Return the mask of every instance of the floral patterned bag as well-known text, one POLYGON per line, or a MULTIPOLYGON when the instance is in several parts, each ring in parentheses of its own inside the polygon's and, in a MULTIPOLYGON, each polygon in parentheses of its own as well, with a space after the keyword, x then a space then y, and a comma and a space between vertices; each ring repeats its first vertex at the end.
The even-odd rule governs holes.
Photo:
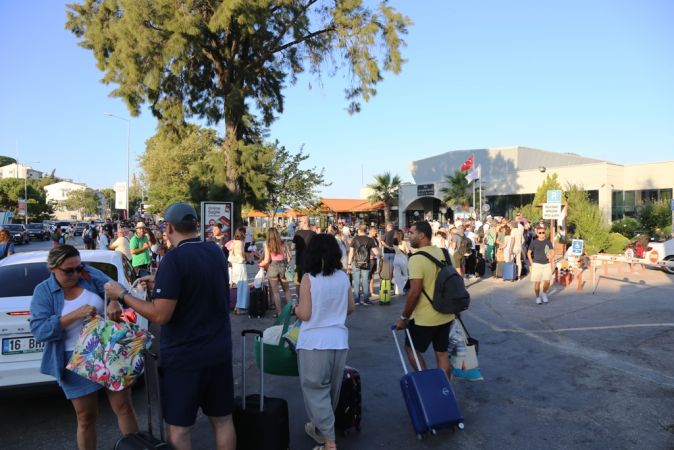
POLYGON ((97 316, 86 322, 80 334, 74 351, 66 369, 70 370, 113 391, 120 391, 128 387, 142 374, 144 369, 143 350, 150 348, 153 337, 147 330, 142 329, 138 326, 124 321, 116 322, 97 316))

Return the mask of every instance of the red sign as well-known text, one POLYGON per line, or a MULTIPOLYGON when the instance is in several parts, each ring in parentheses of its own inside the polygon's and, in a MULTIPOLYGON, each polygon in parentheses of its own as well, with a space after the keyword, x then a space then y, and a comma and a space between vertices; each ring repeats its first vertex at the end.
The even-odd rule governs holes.
POLYGON ((658 261, 659 257, 659 255, 657 251, 654 250, 650 252, 649 257, 650 262, 654 263, 658 261))

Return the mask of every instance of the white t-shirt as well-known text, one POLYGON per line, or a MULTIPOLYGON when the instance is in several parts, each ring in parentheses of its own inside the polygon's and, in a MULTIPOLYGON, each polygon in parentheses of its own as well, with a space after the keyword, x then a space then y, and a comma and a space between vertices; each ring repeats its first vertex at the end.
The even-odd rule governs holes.
POLYGON ((348 293, 350 286, 347 274, 340 269, 331 275, 326 277, 320 274, 315 277, 310 275, 312 310, 310 319, 302 323, 296 348, 307 350, 333 350, 348 349, 348 330, 345 324, 348 307, 348 293))
POLYGON ((245 241, 243 242, 248 243, 252 243, 253 241, 253 228, 251 227, 247 227, 246 230, 245 241))
MULTIPOLYGON (((98 314, 103 314, 104 310, 104 306, 103 299, 93 292, 84 289, 82 293, 77 298, 70 300, 64 300, 64 305, 60 316, 64 316, 76 310, 82 306, 88 305, 95 306, 98 314)), ((78 337, 82 329, 84 323, 84 319, 78 319, 67 327, 64 331, 65 333, 65 351, 74 351, 78 337)))

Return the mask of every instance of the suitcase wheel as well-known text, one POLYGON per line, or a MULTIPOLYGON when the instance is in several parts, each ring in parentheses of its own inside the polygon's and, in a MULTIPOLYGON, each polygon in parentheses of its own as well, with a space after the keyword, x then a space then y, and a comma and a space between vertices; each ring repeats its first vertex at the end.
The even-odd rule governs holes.
POLYGON ((463 422, 459 422, 457 426, 459 430, 464 430, 465 426, 463 422))
POLYGON ((431 434, 433 435, 437 435, 437 431, 435 429, 431 429, 431 434))
POLYGON ((423 435, 421 434, 417 434, 417 438, 420 442, 423 438, 423 435))

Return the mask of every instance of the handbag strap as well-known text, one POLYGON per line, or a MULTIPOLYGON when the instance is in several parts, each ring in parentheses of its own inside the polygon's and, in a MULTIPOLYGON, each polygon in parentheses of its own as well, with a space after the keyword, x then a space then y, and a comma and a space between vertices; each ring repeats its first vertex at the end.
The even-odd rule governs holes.
POLYGON ((457 313, 456 317, 463 328, 463 329, 465 332, 466 336, 468 339, 472 339, 472 338, 469 332, 461 318, 461 315, 457 313))

